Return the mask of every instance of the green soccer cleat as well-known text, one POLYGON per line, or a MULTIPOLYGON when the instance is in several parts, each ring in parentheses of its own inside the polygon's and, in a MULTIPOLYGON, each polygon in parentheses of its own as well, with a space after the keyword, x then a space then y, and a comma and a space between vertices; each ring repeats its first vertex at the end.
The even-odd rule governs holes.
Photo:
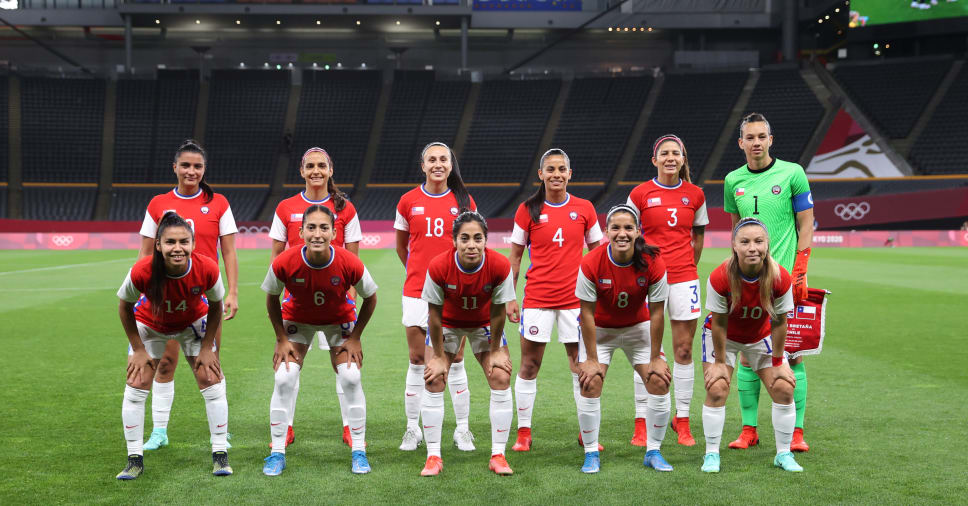
POLYGON ((228 476, 233 474, 233 471, 228 462, 227 452, 222 451, 212 453, 213 467, 213 475, 218 476, 228 476))
POLYGON ((802 472, 803 468, 795 461, 794 455, 790 452, 785 452, 783 453, 777 454, 774 460, 774 466, 779 467, 788 472, 802 472))
POLYGON ((143 457, 140 455, 129 455, 127 465, 116 477, 119 480, 133 480, 139 477, 143 471, 143 457))
POLYGON ((703 464, 700 471, 707 473, 720 473, 720 455, 717 453, 710 453, 705 453, 703 464))
POLYGON ((144 451, 156 450, 169 444, 166 428, 154 428, 148 440, 143 447, 144 451))

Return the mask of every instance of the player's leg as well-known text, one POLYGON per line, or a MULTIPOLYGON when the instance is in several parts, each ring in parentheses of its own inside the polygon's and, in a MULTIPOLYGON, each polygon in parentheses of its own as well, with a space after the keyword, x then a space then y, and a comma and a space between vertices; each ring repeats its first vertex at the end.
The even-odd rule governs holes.
POLYGON ((151 435, 144 446, 144 450, 155 450, 168 444, 167 429, 174 396, 174 373, 177 366, 180 349, 177 340, 167 340, 164 351, 156 371, 152 386, 151 405, 153 428, 151 435))
POLYGON ((658 471, 672 471, 673 467, 661 456, 661 445, 666 433, 671 415, 671 407, 670 384, 666 382, 657 375, 649 375, 649 363, 651 359, 650 330, 650 322, 644 322, 623 330, 622 336, 623 348, 632 366, 644 381, 648 395, 646 416, 649 426, 647 438, 647 450, 642 464, 658 471))
MULTIPOLYGON (((224 328, 224 325, 220 325, 216 331, 215 342, 213 346, 213 349, 220 363, 221 360, 220 354, 222 347, 222 332, 224 328)), ((231 434, 227 432, 226 436, 227 440, 225 448, 230 449, 232 445, 229 441, 231 438, 231 434)), ((222 370, 221 380, 220 381, 227 392, 226 379, 223 371, 222 370)), ((200 335, 204 335, 203 331, 200 335)))
POLYGON ((467 340, 462 340, 454 360, 449 369, 447 381, 456 420, 456 426, 453 436, 454 443, 461 451, 475 451, 474 437, 469 428, 470 396, 468 381, 464 364, 464 350, 467 340))
POLYGON ((185 356, 191 367, 204 402, 209 426, 213 465, 213 476, 227 476, 232 474, 232 468, 228 465, 227 446, 228 420, 228 408, 225 384, 221 380, 221 376, 217 377, 209 370, 195 367, 196 359, 201 349, 201 340, 197 337, 204 334, 204 317, 195 322, 190 330, 179 335, 178 340, 185 356))
MULTIPOLYGON (((421 476, 436 476, 442 471, 441 444, 442 426, 444 419, 444 391, 446 387, 446 377, 439 377, 431 381, 424 380, 424 390, 421 396, 420 416, 422 420, 423 430, 423 437, 427 450, 427 460, 424 468, 421 472, 421 476)), ((455 334, 445 327, 444 332, 444 354, 448 369, 455 359, 460 342, 461 336, 455 334)), ((433 356, 434 352, 432 347, 428 345, 426 349, 425 361, 429 361, 433 356)))
POLYGON ((733 348, 730 341, 726 342, 726 355, 723 359, 727 369, 726 378, 717 379, 707 386, 705 380, 706 375, 710 367, 715 361, 711 329, 703 328, 700 339, 701 345, 700 357, 703 364, 704 382, 706 393, 702 411, 702 419, 705 442, 705 451, 703 464, 701 468, 702 472, 716 473, 720 472, 720 448, 725 419, 725 406, 730 388, 730 382, 736 362, 737 353, 733 348))
POLYGON ((327 331, 330 348, 331 359, 346 399, 347 405, 347 416, 350 428, 351 440, 351 469, 354 474, 365 474, 371 471, 365 450, 366 410, 366 403, 361 381, 361 371, 355 362, 348 362, 348 352, 341 346, 344 339, 343 332, 336 325, 333 332, 327 331))
POLYGON ((758 444, 757 424, 759 400, 761 385, 761 380, 754 370, 747 364, 745 356, 741 356, 740 365, 737 369, 737 388, 739 397, 743 427, 741 433, 738 438, 729 444, 730 449, 744 449, 758 444))
MULTIPOLYGON (((484 371, 490 390, 489 416, 491 425, 491 457, 489 461, 489 469, 500 475, 512 475, 513 471, 508 464, 505 457, 506 447, 513 416, 514 405, 510 385, 511 373, 501 368, 489 368, 487 365, 492 356, 489 350, 489 339, 499 337, 490 335, 489 328, 477 330, 474 335, 469 337, 474 354, 484 371)), ((506 359, 510 364, 510 357, 505 337, 501 335, 501 348, 496 352, 501 359, 506 359)))
MULTIPOLYGON (((602 372, 602 377, 594 377, 586 388, 579 388, 579 394, 576 399, 580 438, 583 444, 584 458, 581 470, 587 474, 599 473, 601 465, 601 447, 599 443, 601 416, 601 404, 600 399, 605 376, 607 372, 613 350, 610 346, 597 346, 598 358, 602 372)), ((586 356, 583 343, 566 344, 566 350, 575 349, 574 369, 577 369, 577 365, 585 360, 586 356)), ((569 352, 569 363, 573 362, 569 352)))
POLYGON ((790 366, 794 373, 796 380, 796 385, 794 391, 794 402, 796 409, 796 420, 793 438, 791 445, 792 451, 801 452, 805 452, 809 451, 809 446, 804 440, 804 419, 807 397, 808 382, 803 357, 797 357, 789 361, 790 366))
POLYGON ((425 356, 427 352, 426 340, 427 310, 427 303, 417 298, 402 296, 403 321, 409 354, 409 364, 406 378, 404 403, 407 426, 400 446, 400 450, 411 451, 416 450, 422 439, 419 421, 424 387, 425 356))
POLYGON ((270 403, 269 419, 270 423, 271 453, 265 460, 263 473, 268 476, 276 476, 282 473, 287 464, 285 457, 288 444, 288 430, 292 417, 291 410, 295 405, 295 396, 297 395, 301 369, 303 368, 305 358, 311 347, 316 329, 312 326, 304 325, 289 321, 283 321, 284 326, 292 331, 287 336, 294 349, 296 356, 296 360, 292 362, 284 362, 279 364, 274 373, 274 385, 270 403))
POLYGON ((747 345, 743 353, 751 365, 755 367, 769 394, 773 401, 772 406, 772 421, 774 432, 777 452, 774 461, 774 465, 790 472, 799 472, 803 470, 795 460, 790 450, 790 446, 795 425, 796 415, 793 396, 795 379, 793 383, 779 371, 786 367, 772 367, 769 338, 752 345, 747 345))
POLYGON ((520 333, 521 365, 514 384, 514 390, 518 423, 517 440, 511 449, 515 451, 529 451, 532 443, 532 422, 533 410, 537 389, 537 376, 540 369, 544 353, 554 325, 554 311, 535 308, 527 308, 522 311, 519 329, 520 333))
POLYGON ((163 336, 148 336, 153 332, 149 328, 139 323, 138 328, 146 349, 151 360, 151 367, 144 370, 140 375, 129 377, 124 390, 122 405, 122 418, 123 430, 127 451, 127 463, 125 468, 115 477, 120 480, 132 480, 138 478, 143 471, 143 443, 145 406, 159 362, 167 341, 163 336), (157 337, 153 341, 150 337, 157 337))

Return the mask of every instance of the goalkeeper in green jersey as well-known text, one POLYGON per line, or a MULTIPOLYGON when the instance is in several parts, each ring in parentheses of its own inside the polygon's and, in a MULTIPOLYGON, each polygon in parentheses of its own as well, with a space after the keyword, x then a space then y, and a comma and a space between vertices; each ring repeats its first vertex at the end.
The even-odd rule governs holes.
MULTIPOLYGON (((769 123, 762 114, 752 113, 743 118, 740 128, 739 148, 745 152, 747 164, 729 173, 725 178, 724 191, 724 210, 730 214, 733 228, 741 218, 754 217, 766 224, 770 237, 770 254, 776 261, 790 272, 793 279, 793 293, 795 301, 799 302, 807 297, 806 275, 814 224, 813 201, 805 173, 801 165, 776 159, 768 153, 773 140, 769 123)), ((742 414, 743 428, 741 435, 729 444, 730 448, 743 449, 758 444, 757 417, 761 382, 756 373, 743 360, 737 372, 738 388, 742 414)), ((801 357, 789 361, 796 380, 794 399, 796 407, 796 421, 791 450, 804 452, 810 450, 803 438, 803 423, 807 392, 807 380, 804 365, 801 357)))

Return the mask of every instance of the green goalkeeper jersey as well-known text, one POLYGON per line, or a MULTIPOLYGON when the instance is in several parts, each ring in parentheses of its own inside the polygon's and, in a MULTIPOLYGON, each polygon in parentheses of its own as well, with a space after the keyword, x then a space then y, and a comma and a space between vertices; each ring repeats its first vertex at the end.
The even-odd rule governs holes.
POLYGON ((730 172, 725 178, 724 191, 724 210, 728 213, 738 214, 740 218, 754 217, 766 224, 770 239, 770 252, 772 257, 789 271, 792 271, 797 249, 798 235, 796 213, 812 208, 813 201, 805 172, 800 165, 773 158, 773 162, 764 169, 753 171, 746 165, 730 172))

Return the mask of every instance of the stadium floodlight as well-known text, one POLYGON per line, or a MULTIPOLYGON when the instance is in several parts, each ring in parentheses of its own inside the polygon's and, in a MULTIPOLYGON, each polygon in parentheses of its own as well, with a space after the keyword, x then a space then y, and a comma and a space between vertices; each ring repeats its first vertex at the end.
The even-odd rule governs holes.
POLYGON ((835 13, 839 13, 840 12, 840 8, 838 7, 836 8, 835 9, 835 13))
POLYGON ((825 20, 829 20, 830 18, 830 16, 829 15, 825 15, 824 18, 825 20))
POLYGON ((608 27, 608 31, 611 32, 613 31, 613 27, 608 27))
POLYGON ((337 62, 337 68, 342 68, 342 66, 341 62, 337 62))
POLYGON ((281 23, 281 20, 276 20, 276 25, 281 25, 282 21, 281 23))
POLYGON ((823 19, 821 18, 818 19, 818 24, 822 24, 823 23, 823 19))
POLYGON ((200 24, 200 20, 198 19, 196 19, 195 22, 195 24, 200 24))
POLYGON ((398 20, 396 20, 395 23, 398 26, 402 23, 398 20))
POLYGON ((330 66, 329 64, 325 64, 324 66, 324 70, 330 70, 330 66))
POLYGON ((236 25, 240 25, 241 24, 241 20, 237 20, 235 21, 236 25))
POLYGON ((879 48, 879 44, 875 42, 874 44, 873 42, 873 47, 875 50, 879 48))
POLYGON ((439 25, 441 24, 439 20, 437 21, 435 21, 435 25, 437 26, 441 26, 439 25))
POLYGON ((320 20, 316 20, 316 25, 321 25, 321 21, 320 20))
POLYGON ((356 20, 356 25, 359 26, 361 25, 361 21, 360 20, 356 20))
POLYGON ((244 62, 240 62, 239 67, 241 68, 245 68, 245 64, 244 62))
POLYGON ((277 64, 276 66, 276 70, 281 70, 282 68, 280 64, 277 64))
POLYGON ((362 63, 361 64, 361 68, 365 69, 366 67, 366 63, 364 62, 362 63))
POLYGON ((158 24, 160 24, 160 19, 155 19, 155 23, 158 24))

